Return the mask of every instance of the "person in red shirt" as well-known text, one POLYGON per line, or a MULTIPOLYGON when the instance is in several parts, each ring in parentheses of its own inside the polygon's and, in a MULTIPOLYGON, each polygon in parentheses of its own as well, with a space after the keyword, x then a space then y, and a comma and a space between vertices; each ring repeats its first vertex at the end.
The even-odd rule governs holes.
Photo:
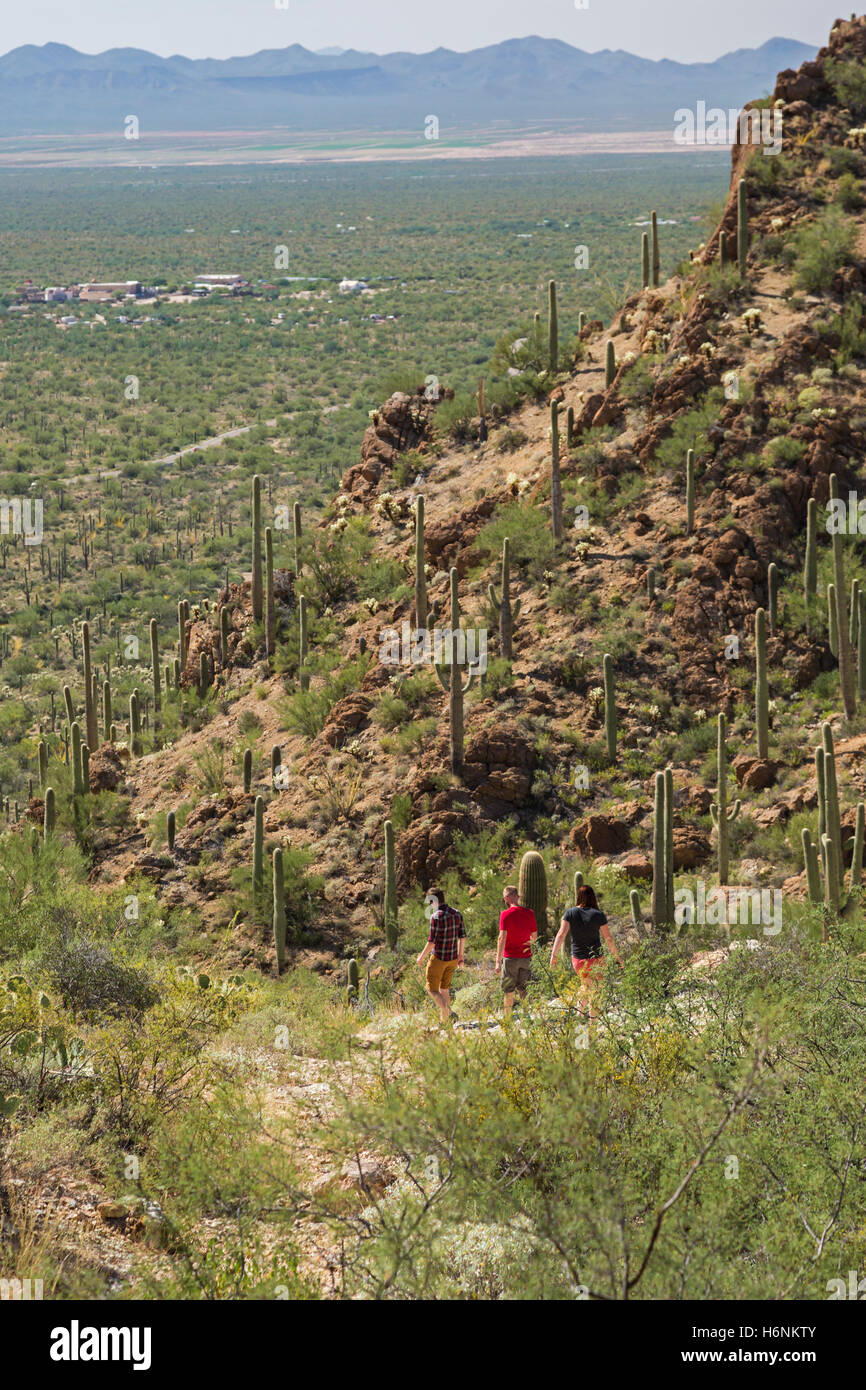
POLYGON ((503 891, 503 898, 506 906, 500 917, 499 936, 497 946, 496 965, 497 973, 501 972, 502 989, 504 1001, 504 1017, 510 1017, 516 992, 521 1000, 525 998, 527 986, 531 979, 531 966, 532 946, 537 939, 537 924, 533 911, 519 905, 519 893, 515 886, 509 885, 503 891))

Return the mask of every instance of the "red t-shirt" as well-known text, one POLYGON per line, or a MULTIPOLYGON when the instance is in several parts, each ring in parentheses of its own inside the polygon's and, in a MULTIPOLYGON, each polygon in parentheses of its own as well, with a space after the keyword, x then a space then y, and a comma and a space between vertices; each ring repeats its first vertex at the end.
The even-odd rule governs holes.
POLYGON ((500 917, 500 932, 505 932, 504 958, 531 958, 531 950, 529 939, 537 930, 537 924, 533 910, 518 906, 514 906, 503 911, 500 917))

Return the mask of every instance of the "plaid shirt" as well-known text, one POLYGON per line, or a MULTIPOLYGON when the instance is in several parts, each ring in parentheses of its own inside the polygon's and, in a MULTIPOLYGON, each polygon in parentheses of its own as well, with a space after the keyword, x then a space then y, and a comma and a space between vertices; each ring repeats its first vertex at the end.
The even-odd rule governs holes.
POLYGON ((456 959, 458 955, 458 939, 465 937, 463 918, 458 911, 444 904, 431 916, 428 940, 433 946, 433 955, 437 960, 448 961, 456 959))

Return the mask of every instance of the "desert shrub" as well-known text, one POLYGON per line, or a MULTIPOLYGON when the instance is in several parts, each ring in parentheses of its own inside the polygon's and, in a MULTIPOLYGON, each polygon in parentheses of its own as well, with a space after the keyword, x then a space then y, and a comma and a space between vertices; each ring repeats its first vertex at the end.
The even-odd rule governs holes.
POLYGON ((87 935, 78 935, 69 920, 62 922, 56 939, 45 954, 44 967, 49 978, 58 990, 74 1018, 102 1015, 120 1016, 141 1014, 153 1006, 159 998, 159 992, 152 977, 143 967, 129 963, 124 954, 114 943, 100 942, 87 935))
POLYGON ((709 451, 708 431, 717 421, 724 402, 722 388, 711 388, 701 404, 677 417, 670 434, 658 446, 655 457, 656 465, 662 468, 676 468, 684 471, 687 449, 694 448, 697 458, 709 451))
POLYGON ((844 174, 838 184, 834 200, 847 212, 855 211, 863 205, 863 198, 860 188, 861 180, 850 172, 844 174))
POLYGON ((827 208, 814 222, 797 230, 792 240, 791 252, 794 264, 794 282, 798 288, 810 293, 828 290, 838 270, 850 261, 856 235, 856 225, 837 208, 827 208))
POLYGON ((556 551, 547 514, 527 503, 515 502, 498 510, 493 520, 480 531, 473 548, 476 554, 485 561, 495 560, 501 555, 502 543, 507 536, 511 539, 512 586, 517 569, 526 568, 535 578, 540 578, 543 571, 555 563, 556 551))
POLYGON ((825 75, 839 102, 850 109, 856 120, 866 114, 866 64, 856 59, 838 59, 832 57, 826 60, 824 67, 825 75))

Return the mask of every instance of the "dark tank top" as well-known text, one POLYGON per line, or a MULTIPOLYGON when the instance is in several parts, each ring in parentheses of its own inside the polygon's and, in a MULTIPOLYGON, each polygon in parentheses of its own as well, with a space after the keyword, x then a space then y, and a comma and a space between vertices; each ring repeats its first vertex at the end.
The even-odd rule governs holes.
POLYGON ((571 957, 578 959, 592 959, 602 956, 600 927, 608 921, 600 909, 571 907, 562 915, 570 927, 571 943, 571 957))

